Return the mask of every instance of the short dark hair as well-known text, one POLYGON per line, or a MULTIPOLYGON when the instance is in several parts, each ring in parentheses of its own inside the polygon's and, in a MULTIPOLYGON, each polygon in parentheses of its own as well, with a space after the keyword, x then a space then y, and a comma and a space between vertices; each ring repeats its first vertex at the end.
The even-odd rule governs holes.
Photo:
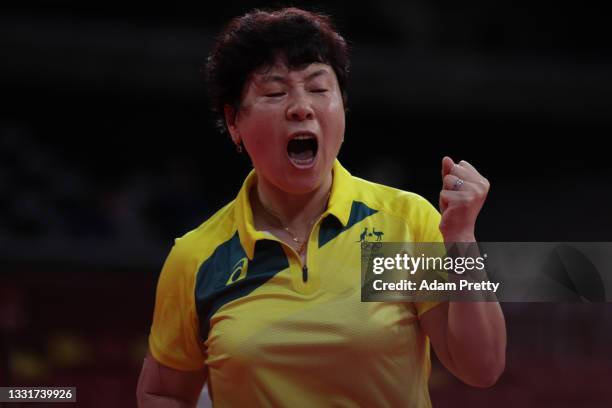
POLYGON ((314 62, 326 63, 332 67, 337 77, 345 108, 347 103, 346 86, 349 68, 349 52, 347 42, 336 30, 330 18, 325 15, 296 8, 283 8, 278 10, 268 11, 256 9, 242 16, 232 19, 221 32, 215 41, 204 68, 212 109, 216 115, 217 125, 221 132, 227 132, 224 116, 224 105, 232 105, 237 112, 243 87, 250 74, 259 68, 273 65, 279 56, 283 57, 289 68, 298 68, 314 62))

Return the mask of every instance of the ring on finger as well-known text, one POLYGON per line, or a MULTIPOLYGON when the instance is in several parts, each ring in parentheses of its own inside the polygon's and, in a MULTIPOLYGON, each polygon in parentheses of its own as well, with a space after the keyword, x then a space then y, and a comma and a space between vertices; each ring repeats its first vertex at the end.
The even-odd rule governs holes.
POLYGON ((455 182, 453 186, 453 190, 456 191, 460 190, 463 184, 464 184, 464 180, 458 178, 455 182))

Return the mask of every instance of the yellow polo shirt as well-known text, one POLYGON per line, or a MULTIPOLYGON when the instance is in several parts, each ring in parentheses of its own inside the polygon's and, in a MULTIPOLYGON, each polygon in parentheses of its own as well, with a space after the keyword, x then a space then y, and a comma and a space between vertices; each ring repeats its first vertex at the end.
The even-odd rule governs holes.
POLYGON ((431 407, 427 385, 430 369, 429 340, 419 327, 418 318, 437 303, 361 302, 360 242, 364 240, 385 242, 441 242, 438 211, 421 196, 354 177, 336 161, 333 168, 333 182, 328 208, 314 226, 308 242, 307 268, 303 269, 297 253, 269 233, 255 230, 248 192, 257 181, 254 170, 246 179, 237 197, 200 226, 176 241, 163 267, 158 284, 154 316, 149 341, 150 352, 160 363, 178 370, 196 370, 207 367, 209 388, 215 407, 272 406, 301 407, 431 407))

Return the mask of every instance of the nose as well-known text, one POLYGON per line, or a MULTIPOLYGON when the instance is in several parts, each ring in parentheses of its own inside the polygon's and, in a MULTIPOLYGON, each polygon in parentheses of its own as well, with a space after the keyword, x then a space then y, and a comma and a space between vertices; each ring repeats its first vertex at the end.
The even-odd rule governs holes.
POLYGON ((295 121, 301 121, 315 118, 314 117, 314 111, 311 106, 309 98, 301 93, 293 98, 287 109, 286 115, 288 120, 295 121))

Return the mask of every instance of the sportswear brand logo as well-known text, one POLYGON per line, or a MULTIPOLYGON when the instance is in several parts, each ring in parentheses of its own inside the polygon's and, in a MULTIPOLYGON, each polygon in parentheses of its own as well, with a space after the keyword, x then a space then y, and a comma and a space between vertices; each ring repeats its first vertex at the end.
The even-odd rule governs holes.
POLYGON ((232 271, 226 285, 227 286, 245 278, 248 270, 248 258, 244 257, 237 262, 232 269, 232 271))

